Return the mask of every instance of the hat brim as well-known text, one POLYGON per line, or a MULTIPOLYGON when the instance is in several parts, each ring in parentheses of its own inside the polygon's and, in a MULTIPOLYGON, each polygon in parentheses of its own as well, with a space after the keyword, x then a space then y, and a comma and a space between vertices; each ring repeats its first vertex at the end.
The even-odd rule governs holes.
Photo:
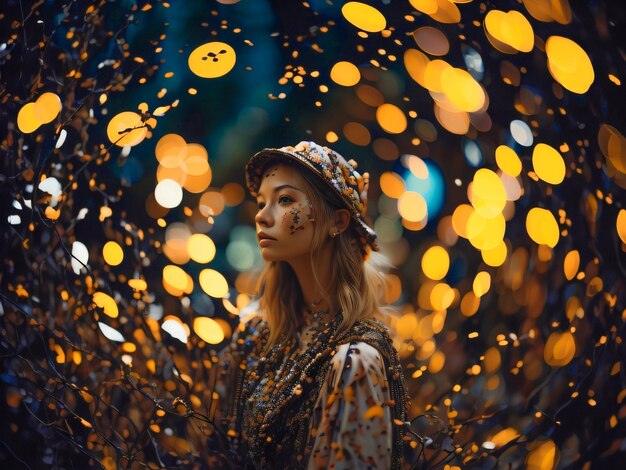
MULTIPOLYGON (((336 195, 339 200, 343 202, 343 196, 334 185, 329 182, 321 175, 316 167, 311 164, 307 159, 295 152, 291 152, 287 150, 275 148, 266 148, 253 155, 245 166, 245 171, 246 185, 248 190, 253 197, 257 197, 262 175, 270 161, 276 160, 285 157, 307 169, 320 181, 336 195)), ((375 251, 379 251, 377 240, 377 236, 373 229, 364 221, 359 213, 355 212, 353 208, 344 203, 345 208, 349 210, 355 228, 361 236, 363 245, 369 246, 375 251)))

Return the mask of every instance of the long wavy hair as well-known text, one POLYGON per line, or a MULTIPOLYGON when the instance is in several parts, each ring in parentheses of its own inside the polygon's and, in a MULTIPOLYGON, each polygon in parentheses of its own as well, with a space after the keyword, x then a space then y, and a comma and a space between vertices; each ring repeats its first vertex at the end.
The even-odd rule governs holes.
MULTIPOLYGON (((337 195, 313 174, 308 178, 308 170, 286 160, 277 159, 267 163, 266 168, 273 164, 287 165, 294 173, 299 175, 304 192, 312 204, 313 228, 314 229, 310 261, 316 284, 327 303, 337 305, 343 317, 338 331, 344 331, 350 328, 359 320, 374 318, 384 319, 393 308, 385 304, 385 274, 392 266, 386 257, 378 252, 371 251, 365 256, 357 244, 359 235, 354 228, 352 218, 349 228, 333 239, 331 257, 334 269, 331 270, 331 277, 325 284, 331 287, 327 291, 321 281, 317 277, 317 266, 322 248, 328 238, 335 211, 340 208, 346 208, 337 195), (336 300, 331 303, 331 298, 336 300)), ((265 346, 267 352, 283 338, 294 336, 302 322, 301 313, 305 308, 303 297, 296 275, 290 265, 283 261, 267 262, 260 275, 257 286, 260 312, 269 325, 269 337, 265 346)))

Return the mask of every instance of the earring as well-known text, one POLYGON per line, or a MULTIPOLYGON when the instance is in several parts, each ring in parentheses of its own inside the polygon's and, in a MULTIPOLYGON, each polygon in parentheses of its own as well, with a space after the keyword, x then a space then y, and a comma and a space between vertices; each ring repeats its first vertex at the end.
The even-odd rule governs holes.
POLYGON ((335 232, 331 235, 332 238, 336 238, 340 233, 339 231, 335 232))

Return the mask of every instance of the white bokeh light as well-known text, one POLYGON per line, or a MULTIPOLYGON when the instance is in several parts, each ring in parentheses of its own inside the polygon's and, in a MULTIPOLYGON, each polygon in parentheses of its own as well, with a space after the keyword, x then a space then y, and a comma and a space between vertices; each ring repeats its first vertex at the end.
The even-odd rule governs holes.
POLYGON ((74 241, 72 245, 72 251, 71 266, 75 274, 79 275, 84 270, 88 262, 89 253, 88 249, 82 242, 78 241, 74 241))
POLYGON ((155 190, 155 198, 158 204, 169 209, 177 207, 181 203, 183 195, 182 187, 175 181, 171 179, 165 179, 156 185, 155 190))
POLYGON ((171 319, 167 319, 162 323, 161 328, 168 333, 173 337, 177 339, 183 343, 187 343, 188 336, 186 331, 183 325, 179 320, 171 319))
POLYGON ((510 124, 510 131, 515 141, 519 144, 526 147, 530 147, 533 143, 533 136, 530 127, 524 122, 520 120, 513 120, 510 124))
POLYGON ((126 340, 121 333, 115 329, 101 322, 98 322, 98 325, 101 331, 106 338, 112 341, 120 342, 124 342, 126 340))

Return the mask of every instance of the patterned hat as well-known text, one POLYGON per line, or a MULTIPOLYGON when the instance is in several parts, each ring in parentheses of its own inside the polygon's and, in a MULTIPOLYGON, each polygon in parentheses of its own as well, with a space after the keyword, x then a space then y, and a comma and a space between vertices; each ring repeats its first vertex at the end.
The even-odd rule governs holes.
POLYGON ((360 236, 357 241, 365 255, 368 251, 368 247, 376 251, 380 251, 376 242, 377 236, 373 229, 366 224, 365 220, 367 209, 367 191, 369 184, 369 175, 366 171, 362 176, 356 171, 357 163, 353 160, 346 161, 344 157, 331 149, 310 141, 302 141, 295 146, 288 146, 277 148, 266 148, 252 156, 246 165, 245 170, 247 188, 253 197, 257 196, 261 181, 261 177, 269 161, 285 157, 307 168, 328 185, 350 211, 354 227, 360 236))

